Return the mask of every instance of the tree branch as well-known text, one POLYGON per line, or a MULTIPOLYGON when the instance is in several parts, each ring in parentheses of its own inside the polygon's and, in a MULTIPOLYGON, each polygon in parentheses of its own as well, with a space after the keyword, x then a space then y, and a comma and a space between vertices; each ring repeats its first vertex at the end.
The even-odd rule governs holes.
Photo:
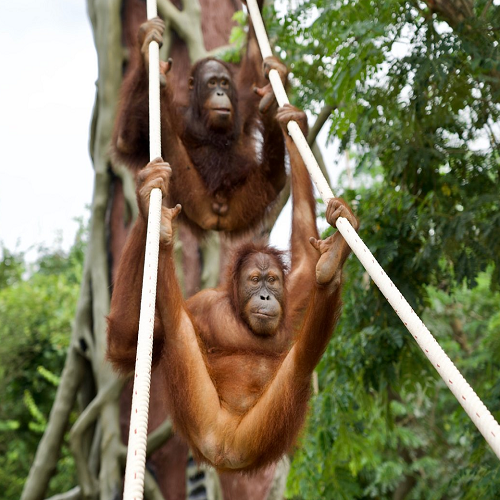
POLYGON ((148 457, 164 444, 173 434, 173 428, 171 420, 168 417, 164 422, 148 435, 147 444, 146 454, 148 457))
POLYGON ((213 57, 218 58, 222 57, 225 53, 232 49, 234 49, 234 45, 228 44, 226 45, 220 46, 215 48, 211 50, 206 53, 206 57, 213 57))
POLYGON ((267 500, 281 500, 286 486, 286 482, 290 468, 290 458, 286 455, 277 463, 276 467, 273 482, 267 498, 267 500))
POLYGON ((307 138, 307 141, 310 147, 314 143, 319 133, 326 122, 330 116, 333 110, 337 108, 335 107, 337 106, 325 105, 321 110, 317 117, 315 122, 309 131, 307 138))
POLYGON ((473 0, 423 0, 432 12, 435 12, 450 24, 450 26, 454 27, 469 18, 474 17, 473 4, 473 0))
POLYGON ((479 17, 480 19, 484 19, 485 18, 487 13, 489 9, 493 3, 493 0, 488 0, 488 1, 482 11, 479 17))
POLYGON ((88 465, 87 458, 83 452, 83 446, 82 439, 86 430, 99 416, 103 405, 110 400, 118 400, 120 394, 126 379, 116 379, 111 381, 108 385, 100 390, 94 400, 83 411, 71 430, 70 435, 70 446, 76 463, 77 474, 84 498, 92 498, 98 495, 99 489, 97 478, 92 475, 88 465))
MULTIPOLYGON (((110 181, 110 144, 122 75, 123 60, 118 56, 123 53, 122 46, 121 14, 122 0, 87 0, 92 16, 94 38, 98 54, 99 82, 94 111, 91 141, 90 145, 95 171, 94 195, 92 205, 92 220, 87 257, 92 264, 91 271, 91 288, 94 348, 92 365, 96 388, 98 393, 117 377, 106 359, 106 331, 107 327, 105 318, 109 311, 110 294, 107 243, 106 216, 109 207, 110 181)), ((113 498, 117 489, 122 482, 122 472, 117 455, 117 450, 121 443, 121 437, 119 427, 119 409, 116 401, 111 400, 104 402, 100 412, 100 420, 102 435, 100 446, 99 495, 103 499, 113 498)))
POLYGON ((64 493, 60 494, 58 494, 47 499, 45 500, 80 500, 81 498, 81 490, 79 486, 76 486, 76 487, 64 493))
POLYGON ((185 42, 188 48, 189 56, 192 63, 205 57, 207 53, 204 44, 203 34, 201 28, 201 9, 199 0, 183 0, 184 9, 182 11, 178 10, 169 0, 157 0, 158 10, 162 18, 166 19, 171 23, 172 27, 185 42))
POLYGON ((330 179, 325 162, 324 161, 322 152, 320 148, 317 143, 318 142, 314 142, 312 145, 311 149, 314 155, 319 167, 325 178, 328 184, 330 185, 330 179))

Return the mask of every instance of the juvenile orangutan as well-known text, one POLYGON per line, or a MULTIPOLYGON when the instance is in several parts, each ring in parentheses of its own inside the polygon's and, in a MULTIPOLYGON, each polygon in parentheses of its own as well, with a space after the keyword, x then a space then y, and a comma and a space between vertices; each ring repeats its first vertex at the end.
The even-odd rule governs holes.
MULTIPOLYGON (((291 163, 293 202, 290 271, 281 252, 266 245, 246 244, 236 250, 229 266, 225 282, 217 288, 204 290, 185 301, 176 278, 173 256, 173 222, 182 208, 178 205, 170 209, 164 204, 162 212, 153 361, 155 368, 164 374, 168 401, 175 428, 187 441, 198 460, 207 462, 220 470, 252 471, 278 460, 293 444, 304 422, 310 394, 311 376, 327 345, 340 312, 342 267, 351 250, 338 232, 324 240, 319 240, 315 218, 315 205, 310 178, 295 145, 285 130, 288 120, 296 120, 304 131, 307 125, 304 113, 288 105, 278 110, 277 119, 284 130, 291 163)), ((172 173, 169 165, 157 158, 138 174, 137 193, 140 213, 123 254, 112 299, 108 335, 108 356, 117 370, 126 373, 133 370, 135 361, 149 196, 152 188, 160 188, 166 200, 172 173)), ((359 222, 341 199, 330 199, 327 206, 326 219, 333 227, 339 216, 347 218, 356 230, 359 222)))

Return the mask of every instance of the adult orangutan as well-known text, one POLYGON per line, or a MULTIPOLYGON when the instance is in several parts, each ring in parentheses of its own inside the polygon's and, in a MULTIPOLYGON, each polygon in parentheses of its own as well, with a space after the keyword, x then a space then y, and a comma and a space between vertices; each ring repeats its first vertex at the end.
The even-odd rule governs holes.
MULTIPOLYGON (((266 58, 261 72, 262 59, 251 35, 247 51, 237 76, 229 65, 212 58, 203 59, 193 66, 189 80, 189 104, 181 107, 174 100, 169 71, 172 62, 161 63, 161 131, 163 156, 168 160, 172 167, 168 193, 169 202, 173 205, 180 203, 183 208, 181 218, 195 230, 219 230, 234 234, 250 229, 260 221, 285 184, 284 143, 280 127, 275 118, 274 95, 256 87, 264 87, 270 69, 277 69, 285 83, 287 76, 287 68, 274 57, 266 58)), ((132 59, 132 69, 124 81, 121 92, 121 102, 114 131, 113 144, 116 157, 138 172, 147 162, 149 157, 148 88, 148 49, 151 39, 161 44, 163 38, 164 22, 156 18, 143 24, 139 31, 137 52, 132 59)))
MULTIPOLYGON (((293 118, 304 130, 307 125, 304 113, 288 105, 278 111, 277 120, 284 129, 291 162, 293 199, 291 250, 291 268, 288 273, 282 252, 265 245, 247 243, 236 250, 228 269, 225 283, 217 288, 204 290, 184 302, 176 277, 173 258, 173 221, 182 207, 168 208, 162 205, 162 214, 153 361, 156 370, 162 370, 166 381, 166 394, 175 428, 187 441, 198 460, 206 461, 220 470, 254 470, 277 460, 292 446, 303 423, 307 409, 312 374, 331 336, 341 308, 341 281, 342 267, 351 250, 338 232, 323 241, 319 240, 315 220, 315 203, 310 179, 294 143, 286 133, 286 123, 293 118)), ((123 254, 112 299, 108 335, 108 356, 117 370, 126 373, 134 368, 146 234, 149 194, 153 188, 160 188, 166 198, 172 171, 161 158, 150 163, 138 175, 137 195, 140 213, 123 254)), ((333 199, 328 202, 326 218, 333 226, 339 216, 346 217, 356 229, 357 221, 343 200, 333 199)))

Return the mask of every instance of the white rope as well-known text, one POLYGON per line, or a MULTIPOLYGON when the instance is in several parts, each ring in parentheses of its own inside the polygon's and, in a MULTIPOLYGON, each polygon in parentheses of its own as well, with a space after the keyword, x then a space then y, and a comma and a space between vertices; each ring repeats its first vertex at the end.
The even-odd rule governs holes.
MULTIPOLYGON (((127 455, 124 490, 124 500, 139 500, 143 498, 146 454, 151 374, 155 307, 158 264, 162 196, 161 190, 156 188, 151 191, 148 219, 146 245, 137 348, 127 455)), ((159 44, 153 40, 149 45, 149 117, 150 139, 150 161, 161 156, 159 58, 159 44)), ((156 0, 147 0, 147 18, 151 19, 157 16, 156 0)))
MULTIPOLYGON (((371 252, 362 241, 347 219, 340 217, 337 222, 336 226, 364 267, 393 308, 445 382, 496 454, 500 459, 500 426, 449 358, 412 308, 375 259, 371 252)), ((323 175, 297 123, 292 121, 288 125, 288 130, 304 160, 305 164, 325 203, 334 196, 323 175)), ((256 0, 247 0, 247 6, 251 17, 263 58, 273 55, 271 49, 256 0)), ((277 70, 271 70, 269 75, 270 81, 279 105, 288 104, 288 99, 277 70)))

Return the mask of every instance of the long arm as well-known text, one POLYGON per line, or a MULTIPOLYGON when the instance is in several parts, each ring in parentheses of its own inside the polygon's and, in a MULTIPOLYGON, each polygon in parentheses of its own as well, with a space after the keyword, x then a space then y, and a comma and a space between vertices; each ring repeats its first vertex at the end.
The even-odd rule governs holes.
POLYGON ((119 106, 113 132, 112 145, 114 156, 134 170, 138 170, 148 162, 149 158, 148 84, 148 76, 138 49, 137 54, 132 57, 131 68, 123 82, 120 91, 119 106))
MULTIPOLYGON (((116 280, 114 284, 108 320, 108 347, 107 356, 117 370, 125 374, 133 371, 135 365, 142 283, 147 225, 143 217, 139 216, 129 236, 121 257, 116 280)), ((156 364, 163 345, 163 338, 158 320, 155 320, 154 337, 153 363, 156 364)))
MULTIPOLYGON (((135 363, 143 278, 150 193, 153 188, 161 188, 164 196, 166 192, 166 184, 171 174, 171 168, 159 158, 150 163, 138 174, 136 191, 139 210, 139 214, 125 245, 120 261, 113 290, 108 321, 108 349, 107 356, 117 370, 127 374, 134 369, 135 363)), ((162 207, 162 225, 160 229, 160 239, 167 240, 172 238, 171 220, 179 213, 180 208, 170 209, 162 207), (168 224, 163 223, 164 219, 168 224)), ((158 309, 156 309, 155 326, 154 331, 153 364, 156 364, 163 349, 164 333, 159 322, 158 309)), ((158 287, 162 286, 160 277, 158 287)))
MULTIPOLYGON (((150 41, 154 40, 161 44, 163 38, 164 24, 161 19, 155 18, 141 25, 138 37, 138 42, 132 53, 129 70, 123 82, 120 92, 119 106, 113 132, 112 143, 113 151, 116 158, 135 170, 142 168, 149 160, 149 114, 148 101, 149 97, 148 50, 150 41)), ((161 96, 162 136, 163 144, 168 146, 170 141, 176 141, 177 137, 171 124, 176 120, 174 107, 172 103, 172 92, 168 74, 172 61, 160 63, 161 96)))
MULTIPOLYGON (((275 117, 277 108, 277 103, 269 82, 267 86, 262 89, 258 89, 259 95, 263 95, 259 108, 261 117, 263 142, 262 149, 262 160, 264 163, 267 176, 276 191, 276 196, 286 184, 285 155, 285 146, 280 125, 275 117)), ((277 70, 281 77, 284 86, 287 87, 288 69, 280 60, 275 57, 268 57, 263 64, 263 70, 266 80, 271 69, 277 70)))
POLYGON ((295 144, 285 128, 288 121, 293 120, 299 123, 304 132, 307 133, 307 121, 305 113, 290 105, 286 105, 278 111, 277 118, 283 128, 290 160, 292 185, 292 223, 291 246, 291 270, 288 280, 288 294, 293 315, 304 308, 308 301, 311 288, 303 284, 310 283, 318 257, 317 253, 309 243, 309 237, 319 238, 316 225, 315 202, 311 180, 300 154, 295 144))
MULTIPOLYGON (((310 239, 313 247, 321 253, 315 269, 316 278, 314 282, 311 275, 308 279, 313 282, 312 290, 304 320, 295 342, 287 356, 287 360, 291 359, 293 364, 293 373, 300 377, 309 377, 320 359, 332 334, 341 311, 341 296, 342 268, 350 252, 350 248, 340 233, 336 233, 325 240, 310 239)), ((329 199, 326 212, 326 220, 334 228, 339 217, 346 217, 357 231, 358 222, 351 210, 343 200, 337 198, 329 199)))
MULTIPOLYGON (((260 98, 253 89, 263 87, 268 83, 266 80, 262 70, 263 59, 258 44, 252 22, 250 16, 247 21, 249 22, 246 48, 242 58, 241 65, 238 73, 237 86, 239 94, 240 104, 240 116, 245 129, 252 126, 256 118, 256 111, 259 105, 260 98)), ((263 2, 260 2, 261 9, 263 2)))
MULTIPOLYGON (((299 152, 293 140, 288 134, 286 125, 290 119, 300 124, 303 134, 307 135, 307 124, 304 113, 288 104, 278 111, 278 119, 282 125, 290 158, 292 182, 293 209, 292 213, 291 258, 291 271, 288 284, 288 291, 291 298, 292 314, 299 313, 309 301, 310 289, 303 283, 311 283, 310 278, 315 271, 317 283, 323 285, 335 282, 337 287, 341 281, 341 274, 344 263, 351 251, 341 234, 337 231, 331 236, 324 240, 319 240, 316 223, 315 204, 310 176, 299 152)), ((358 221, 343 199, 333 198, 328 201, 326 213, 326 219, 334 228, 337 219, 341 216, 346 218, 357 231, 358 221)))
MULTIPOLYGON (((263 61, 251 19, 249 16, 249 24, 246 49, 238 75, 238 85, 240 116, 242 121, 244 133, 249 135, 259 120, 262 137, 262 160, 266 173, 266 177, 274 189, 273 200, 286 183, 286 171, 284 165, 285 152, 281 129, 275 118, 277 104, 268 79, 269 69, 276 69, 279 73, 285 86, 287 82, 288 71, 285 65, 275 57, 271 57, 263 61)), ((258 2, 261 9, 264 2, 258 2)))
MULTIPOLYGON (((330 339, 341 311, 341 270, 350 250, 339 232, 324 241, 316 240, 317 235, 311 181, 292 139, 287 137, 287 145, 291 159, 293 200, 292 245, 292 270, 289 283, 290 298, 295 311, 290 312, 293 319, 307 305, 296 340, 278 370, 277 374, 255 405, 239 422, 226 449, 245 453, 245 458, 255 466, 263 465, 262 456, 271 461, 278 458, 280 453, 292 445, 304 421, 307 409, 312 372, 319 361, 330 339), (311 234, 315 234, 312 246, 308 241, 311 234), (313 278, 316 265, 316 280, 313 278), (321 255, 318 262, 318 249, 321 255), (280 442, 281 447, 275 445, 280 442)), ((343 200, 331 199, 328 204, 326 218, 334 228, 338 217, 346 217, 357 230, 358 222, 343 200)), ((303 118, 298 110, 286 105, 279 115, 280 122, 285 125, 291 118, 303 126, 303 118)))
MULTIPOLYGON (((217 392, 207 369, 202 347, 198 342, 198 336, 176 277, 173 255, 173 237, 172 220, 180 213, 180 204, 173 208, 162 207, 157 289, 157 323, 154 335, 154 362, 161 358, 160 365, 164 371, 172 416, 176 425, 191 442, 198 443, 205 435, 215 434, 225 427, 225 420, 229 414, 221 408, 217 392)), ((117 368, 123 371, 134 366, 139 316, 141 288, 150 191, 154 188, 161 189, 165 201, 168 190, 169 179, 172 174, 170 167, 160 158, 149 163, 137 176, 137 195, 140 214, 124 250, 115 287, 109 319, 108 344, 108 356, 117 368)), ((203 298, 202 302, 209 310, 217 303, 203 298)))
POLYGON ((164 378, 170 400, 171 414, 177 430, 205 456, 216 455, 218 445, 216 437, 221 435, 231 417, 229 413, 221 407, 218 393, 208 371, 203 347, 200 343, 194 322, 185 305, 175 274, 172 245, 161 245, 159 257, 159 276, 161 276, 161 285, 158 289, 157 300, 162 325, 165 332, 165 341, 161 367, 165 374, 164 378))

